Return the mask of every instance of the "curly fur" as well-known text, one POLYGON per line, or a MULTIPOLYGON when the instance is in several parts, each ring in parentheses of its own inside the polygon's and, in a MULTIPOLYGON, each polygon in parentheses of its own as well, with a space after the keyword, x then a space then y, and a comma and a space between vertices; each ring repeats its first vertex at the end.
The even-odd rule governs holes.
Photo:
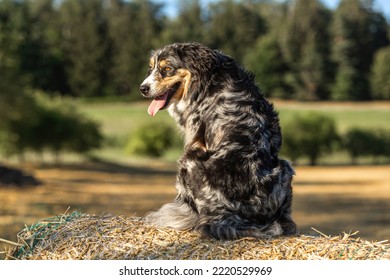
POLYGON ((254 81, 253 75, 244 69, 232 58, 198 43, 176 43, 152 52, 149 74, 141 86, 141 91, 145 97, 157 99, 164 94, 168 96, 163 109, 167 108, 170 114, 176 121, 184 136, 185 143, 183 154, 178 163, 178 171, 176 184, 177 196, 174 202, 166 204, 160 210, 147 214, 144 219, 148 223, 163 227, 171 227, 179 230, 192 229, 217 239, 234 239, 244 237, 262 237, 296 233, 296 226, 291 217, 292 188, 291 184, 294 173, 293 169, 287 161, 278 158, 282 140, 278 115, 271 104, 263 96, 254 81))

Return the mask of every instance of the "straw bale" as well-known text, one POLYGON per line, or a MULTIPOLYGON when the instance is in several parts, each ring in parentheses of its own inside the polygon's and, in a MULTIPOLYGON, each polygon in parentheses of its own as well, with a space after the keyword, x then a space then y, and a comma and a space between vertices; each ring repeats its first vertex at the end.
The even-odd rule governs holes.
POLYGON ((372 242, 353 237, 353 235, 344 233, 339 236, 313 235, 301 235, 264 239, 245 238, 231 241, 222 241, 203 237, 194 232, 188 231, 183 232, 164 228, 158 228, 144 224, 139 218, 109 215, 88 215, 75 212, 70 215, 66 214, 41 221, 34 225, 27 227, 18 234, 18 246, 7 252, 6 259, 53 260, 75 259, 80 260, 122 260, 126 259, 137 260, 153 259, 174 260, 180 259, 187 260, 197 259, 208 260, 283 260, 342 259, 365 260, 390 259, 390 245, 387 241, 377 242, 372 242))

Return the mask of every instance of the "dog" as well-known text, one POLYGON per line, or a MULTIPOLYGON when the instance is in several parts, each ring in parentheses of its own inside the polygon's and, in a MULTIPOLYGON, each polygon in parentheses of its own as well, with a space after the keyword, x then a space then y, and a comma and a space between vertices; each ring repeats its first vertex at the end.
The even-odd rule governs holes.
POLYGON ((278 115, 273 106, 261 93, 254 81, 254 75, 242 67, 231 57, 199 43, 174 43, 152 52, 147 76, 140 86, 141 94, 146 98, 153 99, 147 111, 150 115, 155 116, 159 110, 167 109, 169 113, 175 120, 184 137, 184 147, 182 156, 179 160, 176 182, 177 196, 173 202, 162 206, 159 210, 146 215, 143 219, 146 223, 161 227, 167 227, 179 230, 195 230, 206 236, 223 240, 230 240, 246 237, 263 238, 281 235, 293 235, 298 230, 291 216, 292 192, 292 180, 295 173, 289 162, 278 157, 282 141, 278 115))

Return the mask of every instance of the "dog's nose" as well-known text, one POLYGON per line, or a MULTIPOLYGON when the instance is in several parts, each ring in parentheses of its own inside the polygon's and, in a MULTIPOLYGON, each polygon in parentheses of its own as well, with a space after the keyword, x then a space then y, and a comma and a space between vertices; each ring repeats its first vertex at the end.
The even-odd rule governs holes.
POLYGON ((150 90, 150 86, 148 85, 144 85, 143 83, 140 87, 140 89, 141 93, 145 96, 147 96, 150 90))

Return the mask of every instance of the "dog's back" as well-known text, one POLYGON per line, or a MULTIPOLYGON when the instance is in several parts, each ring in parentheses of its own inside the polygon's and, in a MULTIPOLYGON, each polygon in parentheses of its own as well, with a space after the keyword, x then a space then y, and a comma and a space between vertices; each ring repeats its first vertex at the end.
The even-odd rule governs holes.
MULTIPOLYGON (((152 56, 157 65, 162 61, 166 62, 179 73, 190 73, 181 80, 175 78, 170 88, 165 85, 166 90, 177 89, 165 106, 176 120, 185 137, 184 153, 180 159, 176 186, 178 195, 175 201, 148 215, 145 220, 157 225, 183 229, 192 228, 219 239, 232 239, 247 236, 262 237, 268 235, 292 234, 296 232, 296 227, 290 216, 292 195, 291 183, 294 172, 288 162, 277 158, 281 145, 281 134, 278 116, 273 107, 261 94, 254 82, 253 76, 237 64, 232 58, 199 44, 173 44, 157 51, 152 56), (179 88, 184 88, 179 98, 175 99, 179 88)), ((164 83, 163 74, 160 82, 164 83)), ((155 93, 155 98, 161 95, 155 93)))

